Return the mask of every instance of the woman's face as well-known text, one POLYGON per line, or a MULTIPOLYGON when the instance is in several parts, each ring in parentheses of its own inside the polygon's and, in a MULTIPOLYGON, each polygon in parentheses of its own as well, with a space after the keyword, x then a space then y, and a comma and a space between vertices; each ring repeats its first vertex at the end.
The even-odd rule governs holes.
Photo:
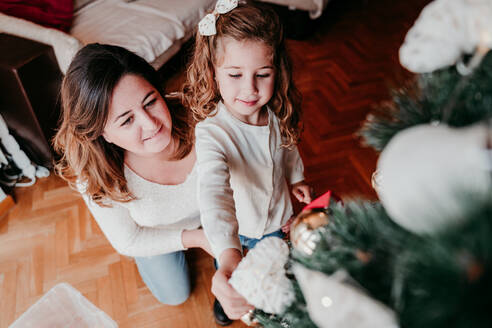
POLYGON ((122 77, 114 89, 110 103, 108 117, 103 133, 105 140, 118 146, 127 151, 143 156, 149 156, 164 151, 168 148, 172 148, 171 136, 172 122, 168 107, 158 91, 146 80, 140 76, 128 74, 122 77))

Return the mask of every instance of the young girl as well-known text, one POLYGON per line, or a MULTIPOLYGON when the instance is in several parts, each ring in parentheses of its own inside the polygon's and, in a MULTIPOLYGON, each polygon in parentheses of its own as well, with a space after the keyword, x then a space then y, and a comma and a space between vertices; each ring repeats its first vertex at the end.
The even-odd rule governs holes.
MULTIPOLYGON (((278 17, 269 7, 234 1, 219 0, 213 13, 206 16, 200 23, 196 39, 195 49, 184 90, 187 105, 191 108, 198 123, 195 130, 199 183, 199 200, 202 224, 215 256, 221 264, 212 282, 222 287, 242 257, 242 246, 251 247, 264 236, 283 236, 282 228, 293 214, 288 184, 299 201, 309 203, 311 199, 309 188, 304 182, 303 165, 296 146, 300 133, 300 96, 292 81, 290 64, 285 47, 283 30, 278 17)), ((232 301, 227 304, 221 300, 225 313, 237 318, 245 308, 235 307, 232 301)), ((221 291, 213 286, 212 290, 220 300, 221 291)))

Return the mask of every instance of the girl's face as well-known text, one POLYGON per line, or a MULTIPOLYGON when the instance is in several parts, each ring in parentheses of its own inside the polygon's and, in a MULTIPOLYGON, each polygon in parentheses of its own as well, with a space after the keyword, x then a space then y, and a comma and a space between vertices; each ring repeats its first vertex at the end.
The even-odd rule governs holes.
POLYGON ((140 155, 147 156, 161 152, 168 148, 172 147, 171 136, 172 121, 169 111, 165 102, 158 91, 146 80, 140 76, 128 74, 122 77, 114 89, 109 107, 108 119, 104 128, 103 135, 106 141, 114 144, 130 152, 140 155))
POLYGON ((256 125, 262 124, 261 119, 261 110, 269 101, 273 95, 275 79, 275 71, 273 65, 271 48, 258 41, 237 41, 229 38, 225 38, 219 41, 219 48, 217 62, 215 69, 215 76, 221 96, 226 107, 236 118, 246 123, 256 125))

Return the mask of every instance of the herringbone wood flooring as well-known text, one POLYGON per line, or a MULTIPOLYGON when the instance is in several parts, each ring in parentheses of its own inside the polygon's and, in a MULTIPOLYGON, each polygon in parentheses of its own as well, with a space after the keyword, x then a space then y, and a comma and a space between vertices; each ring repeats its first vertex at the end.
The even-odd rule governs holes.
MULTIPOLYGON (((53 286, 60 282, 68 282, 119 323, 120 327, 215 327, 211 309, 213 298, 210 292, 210 280, 214 270, 211 259, 200 251, 188 252, 194 284, 193 294, 187 302, 177 307, 160 305, 152 296, 141 280, 131 259, 117 254, 110 246, 78 195, 70 190, 64 182, 55 176, 38 181, 34 187, 15 190, 16 206, 0 224, 0 328, 6 327, 53 286)), ((334 0, 329 6, 313 36, 303 41, 289 40, 288 45, 294 64, 296 82, 304 97, 305 129, 300 147, 301 154, 305 162, 307 179, 319 193, 331 188, 343 197, 360 194, 374 199, 375 195, 370 185, 370 176, 374 169, 377 156, 372 150, 361 147, 353 135, 372 106, 388 97, 388 87, 411 77, 398 64, 397 51, 406 32, 428 0, 404 1, 380 0, 352 1, 334 0)), ((168 67, 176 64, 178 68, 166 68, 162 71, 170 77, 165 88, 174 91, 183 78, 183 66, 180 60, 173 60, 168 67)), ((237 322, 231 327, 244 327, 237 322)))

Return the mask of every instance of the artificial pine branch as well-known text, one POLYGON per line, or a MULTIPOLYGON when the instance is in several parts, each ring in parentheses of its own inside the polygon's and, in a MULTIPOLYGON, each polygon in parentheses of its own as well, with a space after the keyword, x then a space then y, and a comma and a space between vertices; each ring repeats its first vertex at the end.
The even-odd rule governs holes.
POLYGON ((380 151, 384 148, 394 135, 407 128, 420 124, 426 124, 434 122, 441 122, 456 127, 463 127, 492 117, 492 54, 490 51, 484 58, 481 63, 470 76, 463 76, 459 74, 454 66, 429 73, 418 75, 416 81, 399 90, 394 90, 392 94, 392 101, 381 104, 374 112, 368 116, 366 121, 359 133, 364 139, 365 143, 380 151))
POLYGON ((285 313, 281 315, 277 315, 266 313, 258 309, 255 309, 254 316, 264 328, 317 328, 310 318, 306 306, 306 302, 299 285, 292 274, 288 274, 288 278, 291 279, 293 288, 295 293, 295 301, 286 309, 285 313))
POLYGON ((468 327, 483 328, 492 326, 492 318, 490 314, 492 303, 492 199, 486 202, 478 203, 470 197, 464 197, 463 206, 469 209, 468 220, 463 224, 452 227, 434 236, 428 236, 417 242, 411 241, 406 245, 405 250, 397 259, 395 266, 395 277, 393 291, 396 309, 399 315, 401 327, 441 328, 450 327, 463 328, 468 327))
POLYGON ((393 222, 379 203, 352 201, 343 206, 339 204, 329 207, 329 224, 318 230, 322 237, 314 252, 311 256, 305 256, 297 251, 293 251, 294 260, 299 262, 309 268, 329 275, 340 269, 345 269, 355 281, 365 289, 375 298, 387 304, 391 303, 391 289, 393 274, 393 263, 395 259, 403 250, 405 242, 412 239, 419 240, 417 236, 405 230, 393 222))
MULTIPOLYGON (((351 201, 344 205, 336 204, 327 209, 329 216, 329 224, 315 231, 323 237, 310 257, 293 249, 291 262, 299 263, 311 269, 321 271, 328 275, 340 269, 346 270, 358 286, 366 290, 369 295, 387 304, 397 311, 401 328, 443 328, 451 327, 462 328, 469 327, 480 328, 491 327, 490 310, 492 306, 492 210, 492 198, 484 201, 481 197, 463 196, 462 206, 468 209, 466 217, 461 224, 451 225, 435 234, 418 236, 401 228, 390 219, 381 204, 361 201, 351 201)), ((272 315, 256 310, 255 316, 265 328, 312 328, 316 327, 309 317, 304 297, 294 276, 290 276, 296 293, 296 299, 282 315, 272 315)))

